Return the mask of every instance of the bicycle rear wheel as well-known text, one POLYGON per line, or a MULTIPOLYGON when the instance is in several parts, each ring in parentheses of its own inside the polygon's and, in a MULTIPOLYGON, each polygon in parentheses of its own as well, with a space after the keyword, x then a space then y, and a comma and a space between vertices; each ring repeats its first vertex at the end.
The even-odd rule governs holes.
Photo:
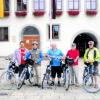
POLYGON ((3 90, 12 90, 16 88, 16 78, 13 72, 11 71, 5 71, 7 72, 3 72, 0 77, 0 89, 3 90))
POLYGON ((100 75, 96 74, 98 75, 95 75, 97 82, 95 82, 95 80, 94 76, 89 74, 90 75, 85 76, 83 82, 83 87, 87 92, 92 93, 96 93, 100 91, 100 75))
POLYGON ((51 79, 50 78, 50 74, 46 74, 48 73, 44 74, 44 76, 42 82, 42 89, 46 88, 50 88, 51 79))

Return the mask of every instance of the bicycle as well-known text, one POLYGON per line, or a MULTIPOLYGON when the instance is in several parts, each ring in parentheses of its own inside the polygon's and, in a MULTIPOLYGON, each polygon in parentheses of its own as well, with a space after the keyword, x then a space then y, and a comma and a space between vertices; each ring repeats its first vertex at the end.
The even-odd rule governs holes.
POLYGON ((70 83, 70 75, 71 77, 70 72, 70 64, 71 66, 74 62, 73 59, 72 59, 68 57, 66 57, 65 62, 66 63, 62 66, 64 66, 63 69, 63 77, 64 83, 64 87, 66 91, 69 89, 70 83))
POLYGON ((52 82, 51 77, 51 65, 49 65, 51 64, 47 65, 46 71, 43 78, 42 83, 42 89, 46 88, 50 88, 50 83, 52 82))
POLYGON ((96 73, 94 69, 95 66, 93 65, 86 66, 84 70, 84 73, 83 73, 83 87, 88 93, 96 93, 100 91, 100 76, 98 72, 98 70, 96 70, 96 73), (95 82, 95 77, 96 77, 96 80, 97 82, 95 82), (95 84, 98 83, 98 84, 95 84), (95 74, 94 74, 95 73, 95 74))
POLYGON ((33 71, 33 67, 34 61, 30 59, 29 59, 27 60, 26 61, 25 68, 23 70, 18 79, 17 85, 17 89, 19 89, 23 86, 23 82, 26 80, 28 80, 31 85, 33 86, 34 82, 34 78, 35 78, 33 71), (28 69, 28 68, 30 67, 30 73, 28 69))
POLYGON ((12 61, 11 58, 9 58, 5 59, 9 61, 9 64, 7 70, 3 72, 0 76, 0 89, 7 90, 11 90, 16 87, 16 75, 15 77, 16 68, 18 71, 18 68, 15 63, 15 62, 12 61))

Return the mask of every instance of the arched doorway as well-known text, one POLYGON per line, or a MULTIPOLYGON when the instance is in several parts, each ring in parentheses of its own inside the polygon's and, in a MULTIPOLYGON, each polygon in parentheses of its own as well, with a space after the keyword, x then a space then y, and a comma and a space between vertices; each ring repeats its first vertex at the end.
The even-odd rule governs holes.
MULTIPOLYGON (((33 40, 34 41, 38 41, 39 43, 40 44, 40 35, 38 29, 32 26, 29 26, 25 27, 22 34, 23 36, 23 41, 25 41, 25 47, 30 50, 31 48, 32 50, 32 44, 31 46, 33 40)), ((39 48, 40 46, 39 44, 39 48)))
POLYGON ((96 47, 98 46, 98 42, 96 37, 92 34, 90 33, 85 33, 87 32, 83 33, 82 33, 77 36, 76 37, 73 42, 77 44, 77 49, 78 49, 80 53, 80 57, 83 57, 85 52, 86 48, 88 48, 88 41, 93 40, 95 44, 95 48, 96 47))

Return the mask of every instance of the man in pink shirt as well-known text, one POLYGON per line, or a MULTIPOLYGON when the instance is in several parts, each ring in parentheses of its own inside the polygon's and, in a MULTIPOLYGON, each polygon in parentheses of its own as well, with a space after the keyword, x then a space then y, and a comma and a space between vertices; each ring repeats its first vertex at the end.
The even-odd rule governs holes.
POLYGON ((79 52, 76 48, 76 44, 74 43, 73 42, 71 50, 68 51, 66 56, 68 56, 68 57, 73 59, 74 61, 73 65, 70 66, 71 76, 71 81, 73 85, 74 83, 74 81, 76 86, 78 86, 78 62, 79 56, 79 52), (75 81, 74 80, 75 78, 75 81))
POLYGON ((21 73, 22 72, 24 67, 25 67, 25 63, 26 63, 24 59, 25 54, 29 52, 28 49, 26 49, 24 45, 24 41, 20 41, 19 48, 15 50, 13 58, 13 61, 17 63, 19 67, 19 77, 21 73))

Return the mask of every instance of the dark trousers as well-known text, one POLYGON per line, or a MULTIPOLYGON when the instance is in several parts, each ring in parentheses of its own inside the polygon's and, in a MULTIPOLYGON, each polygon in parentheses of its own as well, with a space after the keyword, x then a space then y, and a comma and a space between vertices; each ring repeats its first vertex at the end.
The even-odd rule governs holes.
POLYGON ((57 67, 53 66, 51 68, 51 77, 54 78, 56 77, 56 75, 56 73, 58 78, 61 78, 61 74, 62 70, 61 66, 55 66, 57 67))
POLYGON ((21 64, 20 66, 19 64, 19 76, 20 76, 25 66, 25 64, 21 64))
POLYGON ((94 75, 98 73, 98 62, 97 61, 93 62, 93 65, 94 65, 93 69, 92 68, 90 63, 86 63, 86 62, 84 63, 85 65, 90 66, 89 68, 89 73, 93 73, 94 75), (92 71, 93 70, 93 71, 92 71))

